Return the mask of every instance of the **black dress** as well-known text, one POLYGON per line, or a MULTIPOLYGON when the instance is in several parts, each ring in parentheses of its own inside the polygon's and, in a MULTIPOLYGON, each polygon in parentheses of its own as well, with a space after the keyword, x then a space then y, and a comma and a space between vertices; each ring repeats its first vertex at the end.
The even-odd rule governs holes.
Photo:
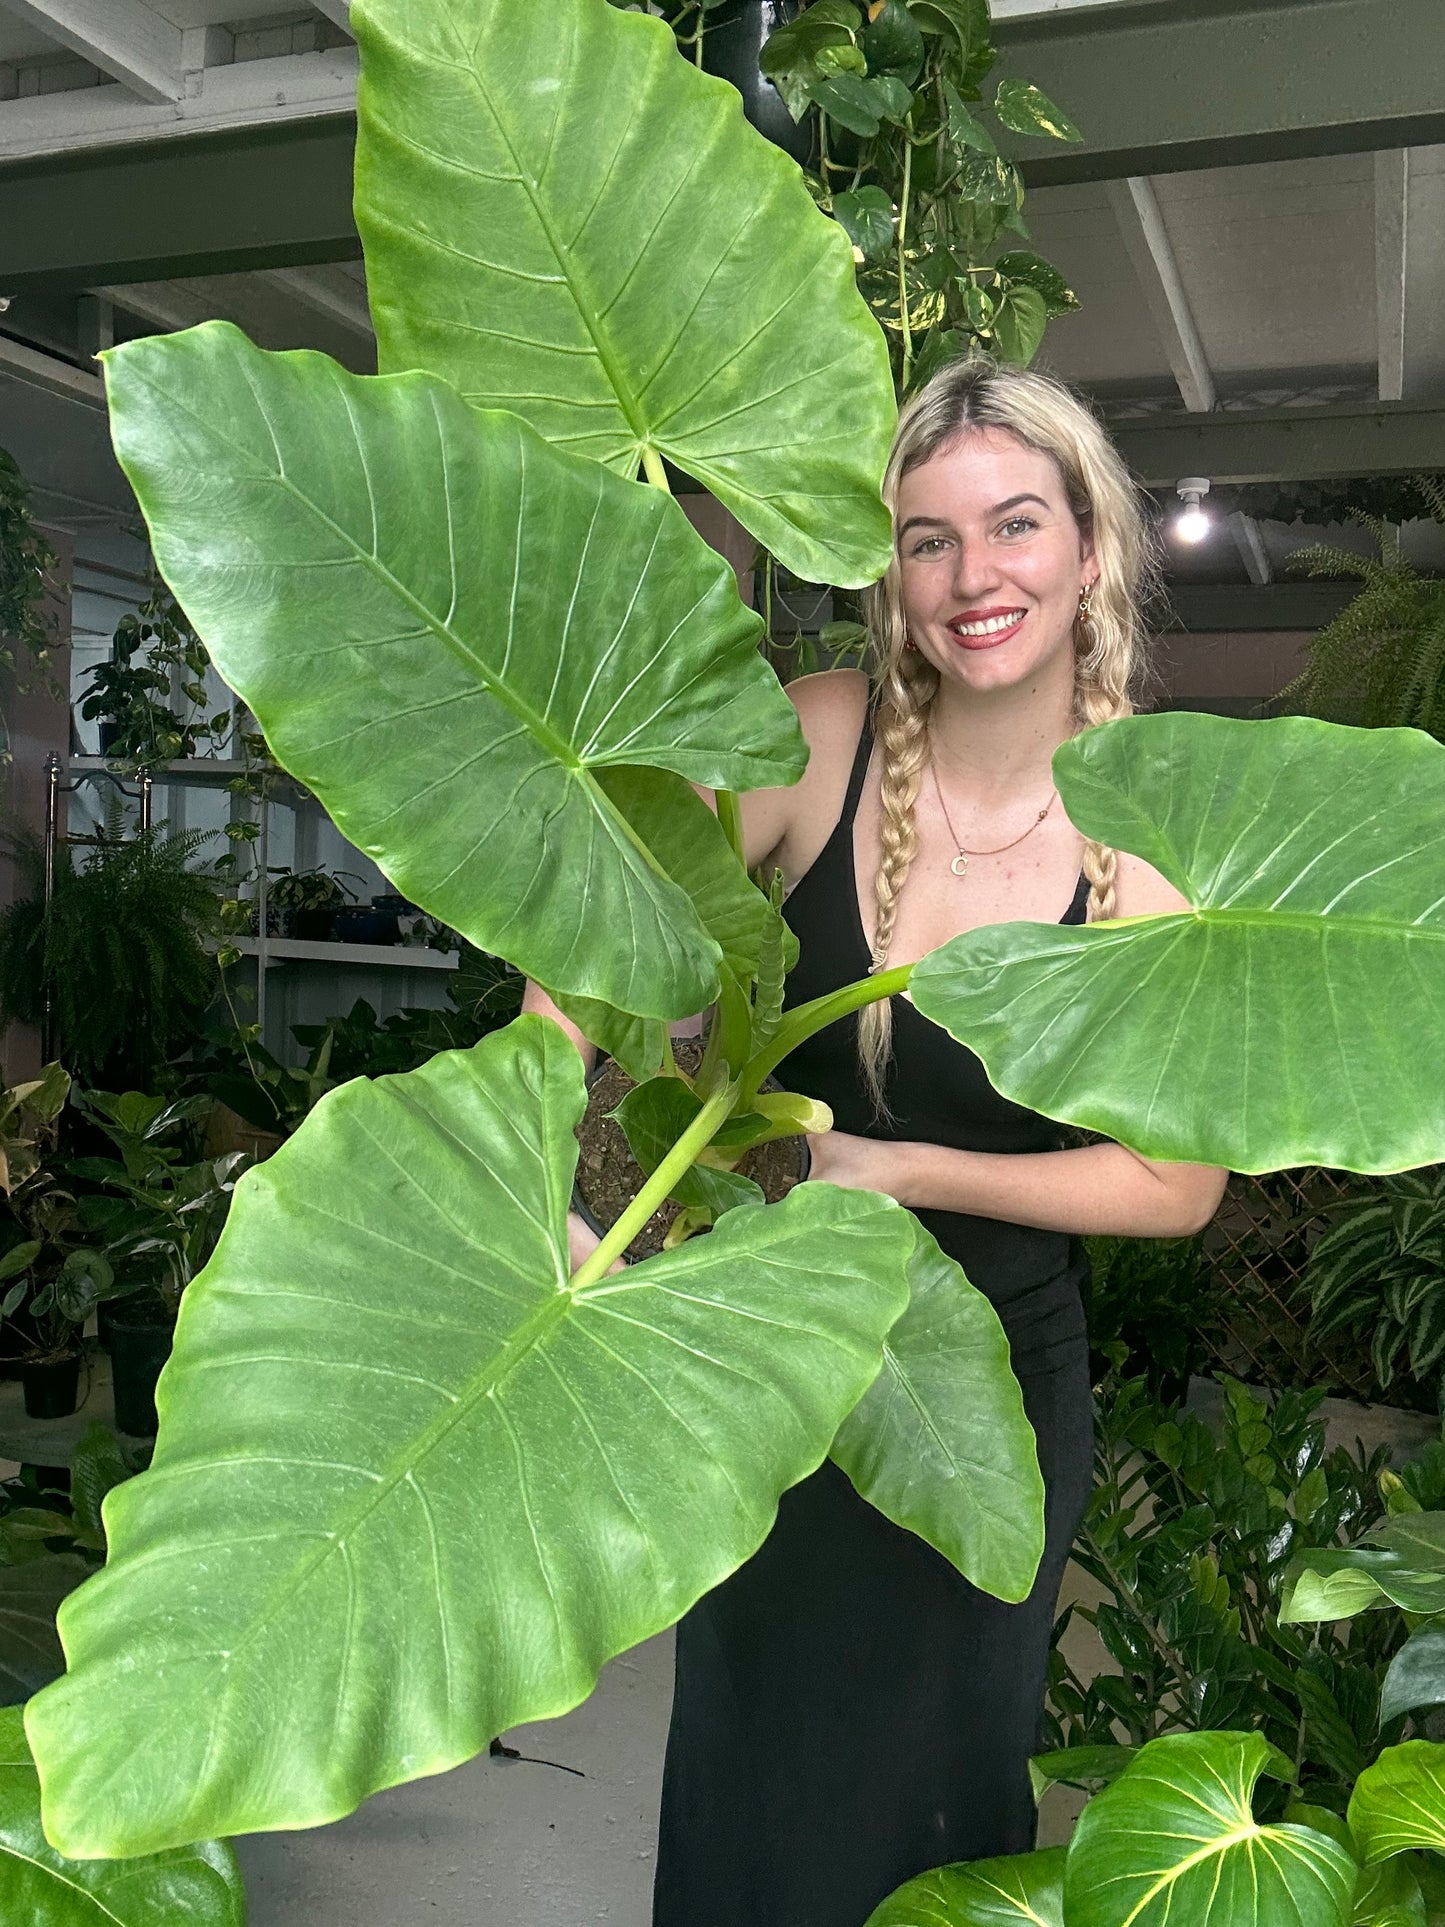
MULTIPOLYGON (((1088 1264, 1077 1238, 971 1216, 926 1210, 917 1215, 999 1309, 1038 1444, 1046 1489, 1046 1552, 1029 1600, 1008 1606, 973 1588, 936 1551, 868 1506, 831 1461, 783 1496, 775 1528, 753 1559, 688 1612, 678 1627, 675 1692, 664 1779, 653 1927, 862 1927, 873 1908, 902 1882, 940 1863, 1029 1850, 1035 1837, 1027 1758, 1037 1749, 1052 1619, 1063 1569, 1092 1481, 1092 1418, 1082 1294, 1088 1264)), ((778 1070, 784 1085, 829 1103, 840 1131, 1012 1154, 1059 1149, 1059 1126, 998 1096, 977 1059, 902 998, 894 998, 893 1126, 880 1129, 858 1078, 854 1019, 833 1025, 793 1053, 778 1070)), ((788 1000, 798 1004, 866 974, 870 965, 854 879, 852 824, 872 747, 866 722, 841 817, 822 853, 790 895, 785 910, 802 948, 788 1000)), ((1083 922, 1088 890, 1083 878, 1062 922, 1083 922)))

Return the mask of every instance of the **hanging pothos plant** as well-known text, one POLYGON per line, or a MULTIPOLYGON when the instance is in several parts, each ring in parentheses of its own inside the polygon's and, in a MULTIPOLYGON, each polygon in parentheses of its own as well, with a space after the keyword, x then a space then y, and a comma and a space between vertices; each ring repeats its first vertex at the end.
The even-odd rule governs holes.
MULTIPOLYGON (((532 1014, 410 1072, 329 1091, 278 1153, 242 1179, 215 1257, 184 1297, 152 1467, 106 1500, 109 1564, 61 1609, 68 1673, 26 1708, 47 1841, 75 1858, 188 1852, 199 1838, 333 1820, 377 1790, 471 1759, 505 1729, 576 1705, 607 1658, 671 1623, 763 1542, 782 1492, 833 1455, 869 1501, 1002 1599, 1029 1592, 1041 1542, 1043 1485, 995 1310, 894 1199, 810 1181, 767 1205, 732 1170, 740 1146, 823 1126, 822 1106, 764 1082, 825 1023, 906 986, 919 1012, 974 1048, 1003 1095, 1156 1156, 1261 1170, 1301 1161, 1391 1171, 1445 1155, 1440 1080, 1415 1043, 1445 1012, 1440 850, 1394 804, 1409 789, 1424 824, 1445 822, 1445 750, 1416 734, 1175 714, 1117 721, 1065 744, 1054 762, 1061 799, 1079 829, 1154 863, 1186 898, 1181 913, 1075 927, 1013 923, 970 933, 921 960, 787 1010, 788 932, 741 862, 738 792, 796 782, 807 758, 794 712, 756 652, 760 624, 667 490, 664 459, 703 483, 797 574, 861 585, 883 573, 893 542, 879 487, 896 413, 886 346, 855 285, 851 250, 786 159, 743 123, 736 93, 682 59, 664 22, 590 0, 361 0, 357 205, 383 374, 356 378, 319 354, 264 354, 223 323, 129 344, 104 358, 114 434, 166 578, 279 758, 407 897, 536 980, 639 1079, 629 1140, 648 1179, 594 1253, 573 1269, 566 1223, 586 1094, 580 1058, 555 1024, 532 1014), (704 1186, 712 1230, 613 1275, 609 1266, 663 1197, 704 1186), (669 1022, 714 1010, 702 1067, 686 1076, 670 1054, 669 1022)), ((1114 1831, 1076 1927, 1155 1926, 1134 1902, 1200 1775, 1196 1758, 1145 1753, 1114 1831)), ((1300 1827, 1298 1895, 1292 1926, 1344 1927, 1356 1863, 1319 1828, 1300 1827)), ((1238 1842, 1250 1784, 1277 1756, 1245 1735, 1239 1772, 1205 1817, 1238 1842)))
POLYGON ((1004 234, 1031 239, 1022 215, 1024 188, 1020 168, 1000 154, 990 121, 1014 134, 1075 142, 1083 137, 1062 110, 1025 79, 990 79, 996 59, 987 0, 816 0, 769 37, 760 60, 797 120, 813 109, 819 114, 820 166, 808 183, 820 205, 843 225, 854 247, 860 289, 886 334, 900 394, 921 383, 942 364, 976 344, 1023 366, 1033 360, 1050 319, 1080 306, 1061 274, 1035 253, 1015 248, 995 252, 1004 234))
POLYGON ((0 447, 0 668, 17 673, 22 689, 30 686, 29 678, 34 674, 40 687, 59 689, 51 657, 61 634, 57 615, 45 606, 54 586, 55 550, 35 523, 28 485, 12 455, 0 447), (16 655, 17 643, 23 653, 16 655))

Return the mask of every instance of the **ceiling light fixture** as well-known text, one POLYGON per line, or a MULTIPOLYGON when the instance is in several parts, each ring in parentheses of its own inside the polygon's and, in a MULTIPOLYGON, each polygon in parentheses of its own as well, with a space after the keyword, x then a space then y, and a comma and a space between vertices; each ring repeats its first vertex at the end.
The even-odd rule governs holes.
POLYGON ((1207 477, 1187 477, 1176 483, 1176 491, 1185 506, 1175 522, 1175 532, 1181 540, 1193 544, 1202 541, 1212 528, 1211 519, 1201 507, 1202 498, 1209 493, 1211 484, 1207 477))

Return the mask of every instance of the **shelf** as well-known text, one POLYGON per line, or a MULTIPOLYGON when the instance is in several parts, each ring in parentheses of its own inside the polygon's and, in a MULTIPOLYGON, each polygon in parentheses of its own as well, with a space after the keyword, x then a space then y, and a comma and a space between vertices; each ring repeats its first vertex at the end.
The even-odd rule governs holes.
MULTIPOLYGON (((215 758, 180 759, 155 767, 150 771, 153 787, 168 786, 224 787, 248 773, 269 775, 281 786, 271 800, 284 803, 313 799, 310 791, 284 771, 261 769, 242 760, 215 758)), ((71 756, 65 764, 67 773, 73 776, 102 775, 124 783, 139 783, 139 776, 111 767, 114 759, 95 756, 71 756)))
MULTIPOLYGON (((267 962, 318 962, 336 965, 371 966, 427 970, 454 971, 459 968, 460 954, 418 946, 309 941, 296 939, 272 938, 266 944, 267 962)), ((257 956, 259 946, 256 937, 242 937, 231 940, 242 955, 257 956)))

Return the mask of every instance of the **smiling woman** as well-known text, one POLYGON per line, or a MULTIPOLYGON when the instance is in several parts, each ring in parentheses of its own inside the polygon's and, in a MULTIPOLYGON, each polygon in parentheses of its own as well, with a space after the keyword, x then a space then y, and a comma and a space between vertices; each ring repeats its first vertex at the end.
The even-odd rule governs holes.
MULTIPOLYGON (((1198 1229, 1215 1211, 1225 1174, 1206 1166, 1152 1164, 1116 1143, 1064 1150, 1059 1126, 994 1091, 977 1055, 929 1022, 903 993, 815 1033, 780 1063, 787 1086, 831 1107, 837 1128, 812 1139, 812 1177, 903 1202, 994 1304, 1007 1334, 1045 1481, 1046 1550, 1032 1591, 1017 1604, 986 1597, 917 1537, 878 1517, 831 1464, 787 1494, 764 1547, 680 1623, 654 1927, 853 1927, 915 1867, 1028 1849, 1035 1821, 1026 1763, 1036 1743, 1055 1594, 1091 1479, 1091 1413, 1083 1307, 1084 1232, 1159 1234, 1198 1229)), ((832 672, 791 685, 811 760, 799 784, 740 798, 747 862, 781 869, 792 888, 783 911, 801 947, 786 993, 792 1010, 880 969, 910 963, 969 929, 1024 920, 1059 926, 1183 904, 1151 866, 1084 840, 1057 803, 1050 758, 1080 728, 1126 712, 1144 641, 1136 609, 1151 563, 1142 509, 1101 428, 1066 388, 982 358, 940 372, 903 412, 884 487, 896 525, 893 563, 866 602, 879 673, 832 672)), ((958 1372, 964 1355, 938 1334, 941 1369, 958 1372)))

